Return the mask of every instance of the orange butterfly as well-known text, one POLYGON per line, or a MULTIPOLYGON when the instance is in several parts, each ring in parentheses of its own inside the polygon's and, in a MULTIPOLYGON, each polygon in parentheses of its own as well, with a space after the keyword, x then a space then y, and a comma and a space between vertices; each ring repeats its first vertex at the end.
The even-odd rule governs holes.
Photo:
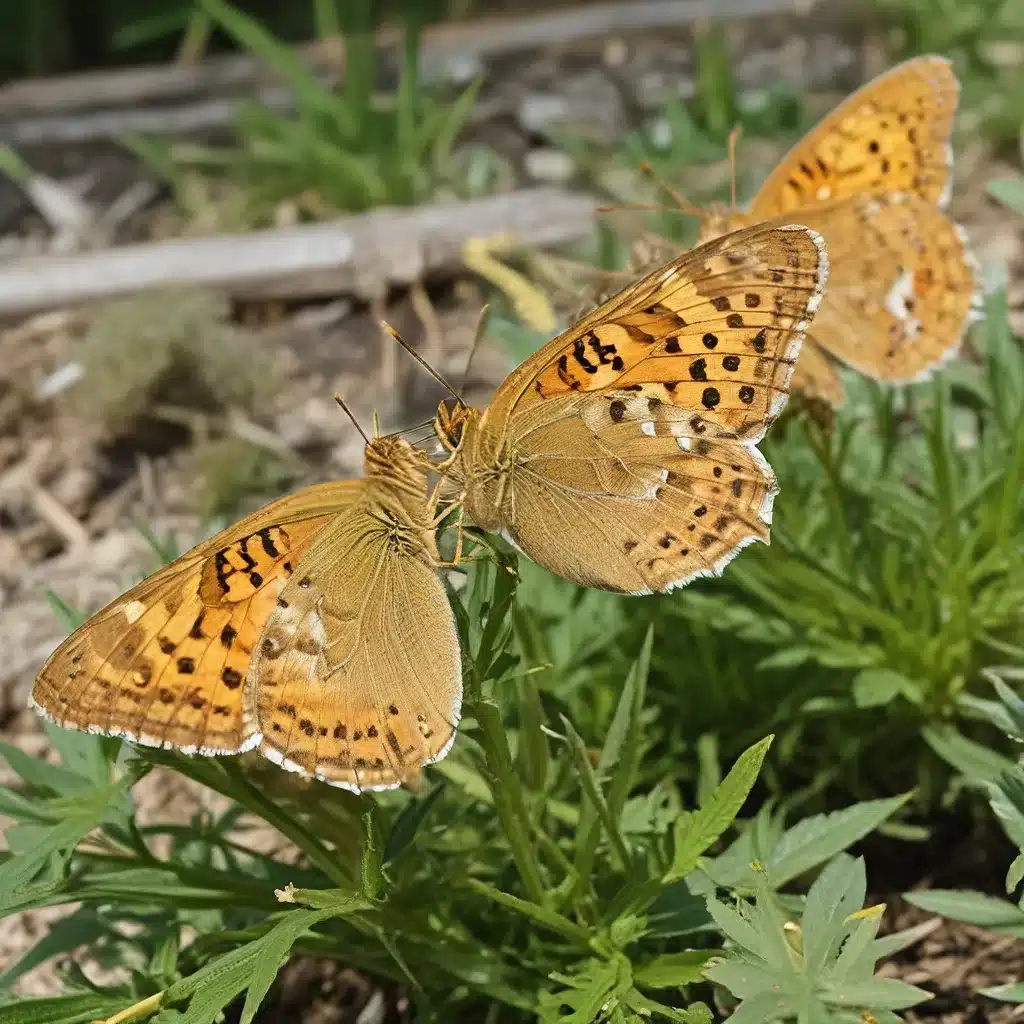
MULTIPOLYGON (((829 289, 800 358, 791 386, 839 405, 844 394, 832 360, 839 360, 871 378, 897 383, 911 382, 954 355, 967 325, 980 316, 977 271, 962 230, 943 213, 951 191, 951 133, 960 87, 947 59, 928 55, 902 63, 855 92, 792 149, 763 184, 745 213, 716 206, 706 213, 679 200, 682 206, 702 216, 700 235, 702 242, 744 225, 767 221, 796 220, 818 231, 826 241, 830 260, 829 289)), ((650 237, 632 265, 663 259, 671 247, 661 239, 652 253, 650 237)))
POLYGON ((439 469, 460 488, 456 501, 481 529, 502 533, 531 558, 565 578, 584 585, 637 594, 669 590, 701 575, 718 573, 747 543, 766 540, 777 486, 756 444, 787 401, 789 379, 804 333, 822 297, 828 263, 820 236, 805 227, 760 225, 722 236, 680 256, 619 293, 531 356, 504 380, 486 411, 442 402, 434 426, 450 456, 439 469))
POLYGON ((59 725, 194 754, 236 754, 253 749, 287 769, 353 790, 390 788, 416 776, 422 766, 445 756, 453 741, 460 714, 462 687, 460 651, 453 615, 437 572, 434 510, 421 457, 403 438, 379 437, 367 443, 364 478, 316 485, 275 501, 189 551, 92 617, 60 646, 40 671, 30 699, 36 710, 59 725))

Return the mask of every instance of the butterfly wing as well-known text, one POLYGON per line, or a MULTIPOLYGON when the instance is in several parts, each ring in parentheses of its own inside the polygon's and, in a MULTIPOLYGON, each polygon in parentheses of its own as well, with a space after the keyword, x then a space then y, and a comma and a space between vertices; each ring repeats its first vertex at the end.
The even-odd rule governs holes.
POLYGON ((38 674, 30 699, 37 710, 61 726, 120 736, 145 745, 176 748, 190 753, 231 754, 250 748, 258 739, 255 722, 244 717, 242 695, 251 655, 288 576, 324 525, 356 503, 362 488, 358 480, 312 486, 270 504, 181 556, 96 614, 60 645, 38 674))
POLYGON ((530 557, 568 578, 587 585, 636 593, 670 589, 699 575, 718 572, 737 551, 754 539, 766 539, 775 487, 769 468, 754 446, 783 406, 802 335, 820 301, 828 270, 822 239, 806 228, 758 226, 722 236, 682 255, 618 295, 534 355, 505 382, 481 422, 470 464, 467 508, 478 524, 498 524, 530 557), (515 466, 507 478, 478 468, 499 463, 511 457, 515 466))
POLYGON ((437 559, 423 497, 420 510, 405 510, 392 503, 384 523, 379 510, 389 502, 371 500, 347 516, 338 518, 308 553, 282 591, 254 659, 252 674, 260 683, 251 692, 250 714, 261 724, 263 754, 286 768, 353 790, 391 788, 417 773, 422 766, 443 757, 454 739, 461 708, 461 661, 454 619, 435 566, 437 559))
POLYGON ((832 263, 828 291, 809 338, 831 354, 869 377, 896 382, 912 381, 954 354, 967 325, 980 316, 977 275, 962 232, 940 209, 909 193, 876 198, 861 196, 800 214, 825 237, 832 263))
POLYGON ((936 56, 923 56, 906 61, 862 87, 823 120, 786 155, 756 195, 748 214, 753 220, 764 220, 806 208, 814 203, 845 198, 862 193, 880 194, 902 192, 919 196, 934 205, 945 206, 949 193, 951 173, 950 135, 959 97, 959 84, 948 59, 936 56))
MULTIPOLYGON (((840 407, 844 399, 843 387, 832 360, 809 335, 802 346, 790 383, 792 391, 808 398, 822 400, 834 409, 840 407)), ((820 309, 814 321, 816 326, 821 313, 820 309)))

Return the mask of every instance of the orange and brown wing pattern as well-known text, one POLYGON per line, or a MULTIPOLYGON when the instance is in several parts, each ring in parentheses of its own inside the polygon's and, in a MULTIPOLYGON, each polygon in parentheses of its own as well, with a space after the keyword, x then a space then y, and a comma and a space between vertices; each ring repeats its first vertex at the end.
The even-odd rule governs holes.
POLYGON ((718 433, 723 432, 747 441, 757 439, 783 406, 803 333, 820 302, 829 268, 824 246, 818 234, 803 227, 759 225, 721 236, 678 257, 613 298, 530 358, 501 388, 487 416, 502 407, 507 395, 517 417, 543 401, 560 395, 605 392, 642 392, 644 397, 687 410, 718 433))
POLYGON ((249 714, 261 724, 261 753, 288 769, 354 790, 390 788, 417 775, 423 766, 444 757, 454 738, 462 704, 461 658, 455 621, 436 570, 438 560, 422 456, 401 441, 367 481, 367 502, 330 526, 281 592, 251 668, 260 685, 248 692, 249 714))
POLYGON ((836 358, 864 374, 883 381, 906 382, 914 380, 954 354, 967 326, 980 317, 980 297, 977 270, 961 229, 935 206, 908 193, 876 198, 864 196, 805 213, 807 220, 824 235, 833 260, 828 293, 809 337, 836 358))
POLYGON ((863 86, 830 114, 790 151, 761 187, 750 208, 749 217, 758 220, 789 214, 820 202, 841 199, 860 194, 910 193, 942 207, 948 198, 951 173, 950 137, 959 97, 959 84, 947 58, 925 55, 905 62, 863 86))
POLYGON ((126 738, 139 743, 210 754, 238 753, 257 741, 256 724, 243 715, 243 693, 251 656, 283 586, 319 530, 352 501, 360 487, 347 482, 313 486, 265 507, 187 553, 116 600, 78 629, 56 650, 39 673, 31 697, 35 707, 58 725, 126 738))

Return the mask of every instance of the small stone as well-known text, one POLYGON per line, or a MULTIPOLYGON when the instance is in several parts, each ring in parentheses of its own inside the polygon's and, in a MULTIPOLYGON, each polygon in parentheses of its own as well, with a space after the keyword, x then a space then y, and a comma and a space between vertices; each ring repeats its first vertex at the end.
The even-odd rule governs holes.
POLYGON ((524 157, 524 168, 528 176, 535 181, 553 184, 564 184, 571 180, 575 173, 575 164, 571 157, 563 151, 550 147, 530 150, 524 157))

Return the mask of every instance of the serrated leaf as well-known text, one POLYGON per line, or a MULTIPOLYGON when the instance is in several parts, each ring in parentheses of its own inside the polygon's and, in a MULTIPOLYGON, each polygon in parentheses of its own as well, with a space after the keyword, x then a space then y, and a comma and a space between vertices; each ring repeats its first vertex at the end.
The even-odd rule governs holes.
POLYGON ((103 993, 84 993, 57 997, 20 999, 16 1004, 0 1007, 0 1018, 4 1024, 86 1024, 99 1018, 104 1019, 131 1005, 131 997, 124 995, 110 995, 103 993))
POLYGON ((1013 903, 975 891, 965 890, 928 890, 903 894, 906 900, 926 911, 1024 938, 1024 910, 1013 903))
POLYGON ((866 874, 863 859, 839 855, 828 863, 812 885, 807 895, 802 920, 803 952, 807 974, 813 978, 817 977, 839 948, 846 936, 845 919, 862 906, 866 888, 866 874))
POLYGON ((707 901, 708 910, 720 930, 730 939, 738 945, 748 950, 758 950, 761 944, 759 932, 743 915, 713 897, 709 897, 707 901))
POLYGON ((671 883, 686 876, 696 867, 700 857, 724 832, 734 821, 756 781, 773 736, 769 736, 741 754, 725 778, 702 808, 678 818, 673 832, 674 844, 672 864, 665 877, 665 883, 671 883))
POLYGON ((823 987, 822 993, 827 1002, 834 1006, 886 1010, 898 1010, 910 1007, 933 998, 933 994, 897 979, 876 977, 864 982, 854 982, 844 981, 833 989, 828 986, 823 987))
POLYGON ((801 821, 784 833, 771 853, 767 867, 768 884, 777 889, 834 856, 871 832, 908 801, 910 793, 896 797, 862 802, 839 811, 816 815, 801 821))
POLYGON ((793 994, 789 989, 783 990, 782 983, 786 980, 780 972, 761 962, 754 962, 733 956, 710 965, 704 970, 705 977, 729 990, 738 999, 755 999, 766 993, 791 998, 793 994))
POLYGON ((762 992, 755 996, 744 1000, 733 1010, 728 1019, 731 1024, 764 1024, 768 1021, 784 1020, 793 1017, 796 1011, 792 996, 766 992, 762 992))

